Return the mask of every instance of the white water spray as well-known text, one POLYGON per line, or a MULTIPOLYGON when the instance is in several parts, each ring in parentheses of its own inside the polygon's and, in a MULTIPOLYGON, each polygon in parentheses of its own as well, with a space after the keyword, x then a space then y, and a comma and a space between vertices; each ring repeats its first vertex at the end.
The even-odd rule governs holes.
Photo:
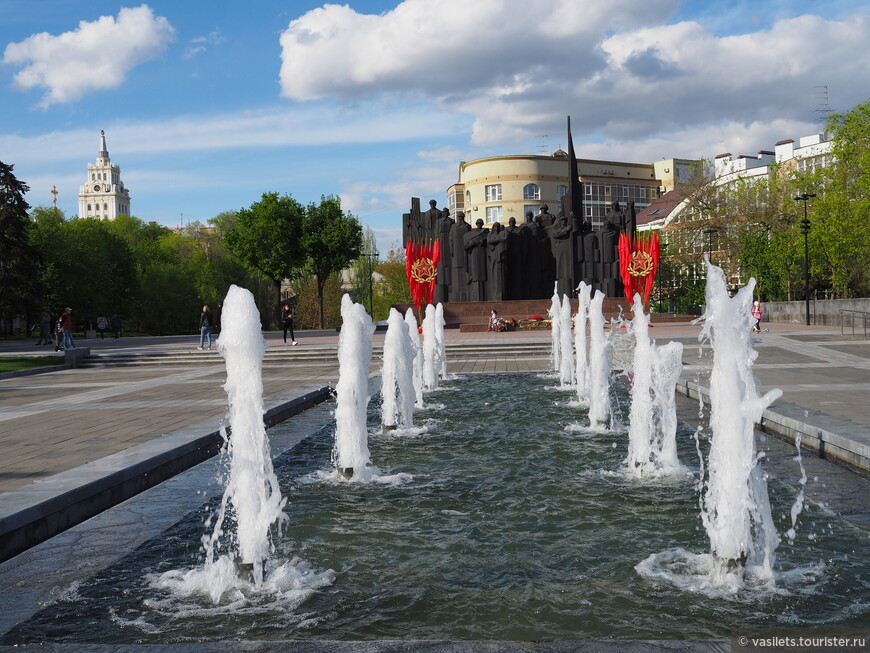
POLYGON ((578 287, 578 311, 574 317, 573 325, 574 336, 575 371, 577 394, 578 402, 585 403, 589 402, 590 376, 588 342, 588 316, 591 292, 591 286, 581 281, 578 287))
POLYGON ((563 388, 568 387, 572 387, 576 383, 575 372, 575 359, 573 349, 573 335, 572 330, 571 303, 568 295, 563 295, 559 316, 560 324, 559 332, 560 338, 560 365, 559 369, 560 379, 560 384, 563 388))
POLYGON ((415 394, 415 404, 416 408, 422 408, 424 403, 423 400, 423 368, 424 360, 418 324, 412 308, 408 308, 405 315, 405 320, 412 343, 414 347, 413 372, 413 382, 415 394))
POLYGON ((710 382, 710 424, 712 433, 706 487, 702 503, 702 520, 710 540, 712 554, 727 571, 735 566, 752 565, 757 576, 771 579, 774 551, 779 541, 770 512, 766 481, 759 466, 754 437, 755 424, 760 421, 763 411, 783 393, 776 388, 759 397, 751 368, 758 354, 752 347, 750 334, 752 323, 751 308, 755 283, 754 278, 731 299, 728 294, 724 273, 708 261, 705 322, 700 338, 709 338, 714 353, 710 382))
POLYGON ((551 304, 548 310, 551 326, 551 369, 555 372, 559 372, 561 368, 561 305, 559 297, 554 286, 554 293, 551 300, 551 304))
POLYGON ((341 303, 342 326, 338 344, 339 378, 336 388, 336 429, 333 462, 343 476, 363 476, 370 460, 366 422, 366 415, 369 398, 368 391, 368 373, 372 357, 372 335, 375 329, 374 324, 362 305, 354 303, 346 293, 341 303))
POLYGON ((221 531, 226 505, 231 504, 237 523, 236 543, 239 562, 250 567, 255 584, 263 583, 263 565, 270 553, 269 528, 284 515, 282 510, 286 500, 281 497, 277 479, 273 471, 269 445, 263 420, 264 408, 263 404, 262 361, 266 347, 261 331, 260 316, 252 294, 248 290, 232 285, 225 299, 222 316, 223 328, 217 343, 219 352, 226 362, 227 380, 224 387, 228 395, 230 435, 227 440, 227 450, 230 461, 230 473, 215 532, 221 531))
POLYGON ((438 369, 439 363, 438 358, 439 346, 436 319, 436 311, 434 305, 428 304, 425 310, 425 316, 423 322, 423 387, 425 391, 430 391, 435 389, 439 386, 438 375, 438 369))
POLYGON ((230 435, 223 431, 229 466, 226 488, 210 534, 202 537, 205 554, 204 566, 188 570, 170 570, 152 578, 154 585, 182 598, 197 594, 207 594, 216 606, 227 594, 233 597, 228 605, 237 607, 250 594, 268 594, 291 610, 318 589, 334 582, 333 570, 315 574, 308 564, 297 559, 277 564, 269 558, 274 550, 269 538, 273 524, 287 520, 283 508, 287 500, 281 497, 278 482, 272 466, 270 449, 263 419, 262 361, 266 346, 263 340, 259 313, 250 291, 232 285, 224 301, 221 335, 217 342, 218 350, 226 362, 227 380, 224 386, 228 396, 230 435), (225 532, 226 518, 231 511, 235 516, 237 527, 235 535, 225 532), (226 535, 232 536, 229 543, 223 542, 226 535))
POLYGON ((413 427, 413 413, 415 398, 413 367, 415 349, 406 323, 399 312, 391 307, 388 322, 388 326, 384 341, 382 373, 382 424, 385 429, 395 428, 406 429, 413 427))
POLYGON ((677 457, 676 446, 676 424, 675 386, 681 372, 682 344, 674 341, 660 348, 652 343, 648 334, 650 316, 644 313, 640 295, 635 293, 633 309, 632 331, 635 342, 632 370, 631 405, 629 417, 629 446, 626 464, 631 474, 637 477, 673 472, 683 469, 677 457))
POLYGON ((589 305, 590 351, 590 368, 589 413, 590 427, 594 429, 606 427, 611 422, 611 408, 609 390, 612 363, 613 349, 612 344, 604 331, 605 322, 603 312, 603 303, 605 296, 600 290, 596 290, 589 305))
POLYGON ((444 309, 442 303, 439 302, 436 306, 435 313, 435 328, 437 343, 436 372, 441 380, 447 380, 447 367, 446 346, 445 331, 446 321, 444 317, 444 309))

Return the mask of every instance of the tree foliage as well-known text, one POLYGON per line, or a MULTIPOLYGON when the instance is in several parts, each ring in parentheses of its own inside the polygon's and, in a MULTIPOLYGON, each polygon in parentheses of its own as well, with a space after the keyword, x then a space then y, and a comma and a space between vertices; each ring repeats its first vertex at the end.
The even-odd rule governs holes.
POLYGON ((358 220, 352 215, 342 211, 340 198, 336 196, 322 196, 319 204, 309 204, 305 211, 302 243, 307 257, 307 266, 315 279, 317 286, 319 325, 322 329, 325 323, 324 316, 324 286, 330 277, 337 274, 359 256, 362 243, 362 228, 358 220))
POLYGON ((805 193, 815 195, 807 202, 807 216, 811 225, 807 240, 810 293, 830 292, 839 297, 870 295, 870 115, 870 102, 865 102, 846 113, 832 116, 826 126, 833 145, 830 157, 820 156, 815 159, 789 160, 771 165, 769 175, 753 177, 736 176, 725 183, 714 179, 712 162, 702 161, 680 190, 687 197, 685 209, 678 220, 667 228, 662 236, 671 244, 669 255, 672 261, 697 270, 705 252, 712 250, 711 259, 723 269, 734 287, 745 284, 750 276, 756 277, 758 294, 765 300, 788 300, 804 298, 804 235, 800 227, 804 214, 804 203, 795 199, 805 193))
POLYGON ((30 221, 27 211, 29 206, 24 197, 29 190, 28 185, 17 179, 13 172, 14 165, 8 165, 0 161, 0 291, 3 295, 0 299, 0 329, 5 337, 10 330, 12 316, 22 314, 28 319, 30 312, 37 308, 36 298, 37 288, 35 283, 38 252, 32 248, 28 236, 30 221))
POLYGON ((282 281, 291 275, 293 269, 302 266, 305 261, 305 251, 303 245, 303 222, 306 212, 301 204, 288 195, 279 196, 277 192, 263 193, 261 200, 236 212, 234 222, 225 229, 224 240, 229 251, 249 269, 259 272, 274 285, 274 314, 278 309, 281 300, 280 291, 282 281))

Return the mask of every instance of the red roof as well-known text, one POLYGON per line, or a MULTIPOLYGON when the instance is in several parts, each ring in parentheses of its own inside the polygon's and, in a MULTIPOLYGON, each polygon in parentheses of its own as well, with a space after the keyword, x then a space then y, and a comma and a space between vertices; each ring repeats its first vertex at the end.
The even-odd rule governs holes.
POLYGON ((666 193, 661 197, 654 200, 646 207, 637 214, 637 226, 644 225, 653 222, 659 221, 669 216, 676 206, 682 202, 685 197, 684 193, 678 190, 673 190, 666 193))

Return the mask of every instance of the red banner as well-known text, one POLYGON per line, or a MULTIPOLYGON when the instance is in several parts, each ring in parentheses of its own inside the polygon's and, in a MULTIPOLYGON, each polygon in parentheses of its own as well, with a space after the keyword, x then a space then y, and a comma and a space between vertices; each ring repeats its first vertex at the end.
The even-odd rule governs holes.
POLYGON ((432 243, 421 243, 410 240, 406 245, 406 272, 413 301, 418 311, 432 302, 438 266, 440 259, 440 242, 436 240, 432 243))
POLYGON ((619 235, 618 250, 620 271, 626 297, 632 303, 635 293, 640 293, 644 305, 648 301, 656 274, 660 255, 659 239, 656 231, 637 232, 635 239, 625 232, 619 235))

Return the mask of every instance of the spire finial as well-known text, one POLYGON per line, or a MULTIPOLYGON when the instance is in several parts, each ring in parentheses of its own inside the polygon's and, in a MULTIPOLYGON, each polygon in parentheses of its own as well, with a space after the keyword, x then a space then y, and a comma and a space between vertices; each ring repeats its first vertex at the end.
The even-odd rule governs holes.
POLYGON ((101 135, 100 140, 100 149, 98 153, 98 158, 109 159, 109 154, 107 148, 105 137, 105 133, 103 129, 100 132, 101 135))

